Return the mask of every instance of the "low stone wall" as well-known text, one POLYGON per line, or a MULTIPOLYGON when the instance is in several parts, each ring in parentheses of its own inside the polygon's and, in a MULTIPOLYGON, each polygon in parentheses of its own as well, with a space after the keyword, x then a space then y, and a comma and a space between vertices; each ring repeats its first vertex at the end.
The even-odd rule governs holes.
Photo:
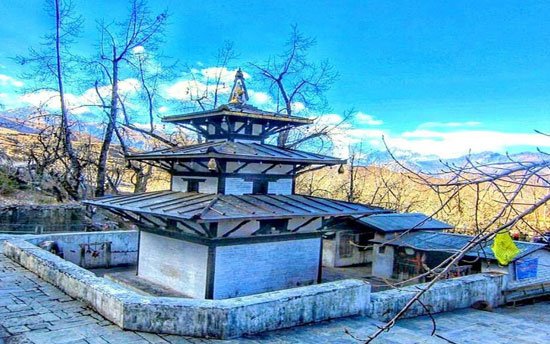
MULTIPOLYGON (((420 297, 421 302, 429 309, 430 313, 437 313, 449 311, 457 309, 470 307, 478 301, 485 301, 494 308, 502 304, 502 292, 504 285, 504 275, 500 274, 495 274, 486 273, 482 274, 476 274, 448 280, 443 280, 436 283, 420 297)), ((367 315, 372 318, 383 321, 387 321, 397 314, 414 295, 427 284, 418 284, 416 285, 402 288, 383 291, 371 294, 371 303, 367 315)), ((425 308, 417 301, 404 315, 405 318, 428 314, 425 308)))
MULTIPOLYGON (((424 284, 372 293, 370 285, 358 280, 346 280, 241 297, 221 300, 205 300, 144 296, 104 278, 96 277, 93 273, 33 245, 44 240, 53 240, 66 249, 95 241, 111 241, 117 250, 133 250, 137 245, 137 233, 128 231, 60 234, 34 236, 28 235, 14 237, 0 236, 0 242, 4 239, 4 254, 62 290, 71 296, 84 300, 105 317, 124 329, 202 337, 229 338, 326 320, 335 318, 361 314, 383 321, 391 319, 424 284)), ((483 273, 438 282, 422 296, 421 300, 431 313, 435 313, 470 307, 477 301, 485 301, 494 307, 502 304, 502 291, 505 283, 504 276, 500 274, 483 273)), ((415 303, 404 316, 411 317, 428 314, 420 303, 415 303)), ((135 262, 135 258, 128 258, 130 263, 135 262)))
POLYGON ((44 241, 55 241, 58 245, 63 253, 63 258, 79 266, 87 268, 104 268, 127 265, 133 265, 137 263, 138 241, 138 232, 133 230, 131 231, 86 232, 72 233, 60 233, 27 237, 24 239, 36 245, 44 241))
POLYGON ((58 287, 69 295, 87 302, 102 315, 124 329, 202 337, 229 338, 271 330, 295 326, 341 317, 362 314, 369 308, 370 296, 370 285, 360 280, 346 280, 224 300, 203 300, 142 296, 106 279, 97 277, 92 273, 46 251, 41 249, 29 242, 19 239, 12 239, 4 242, 4 254, 50 283, 58 287))

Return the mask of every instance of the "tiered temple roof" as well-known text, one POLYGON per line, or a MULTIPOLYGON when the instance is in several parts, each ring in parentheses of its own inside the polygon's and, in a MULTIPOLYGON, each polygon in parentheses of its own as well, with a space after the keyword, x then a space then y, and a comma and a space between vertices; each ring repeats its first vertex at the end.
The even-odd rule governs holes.
POLYGON ((237 219, 265 219, 286 217, 362 215, 388 212, 383 209, 360 204, 303 195, 273 195, 269 194, 259 195, 232 195, 193 193, 170 191, 161 191, 145 193, 131 196, 115 196, 87 202, 93 205, 112 208, 121 212, 130 212, 150 215, 154 217, 167 218, 178 220, 192 220, 203 223, 237 219))
MULTIPOLYGON (((172 176, 171 190, 133 195, 110 196, 85 202, 90 205, 106 208, 146 226, 167 227, 167 221, 193 221, 197 223, 208 223, 235 220, 287 219, 300 217, 320 219, 355 216, 360 217, 389 211, 360 204, 294 194, 294 180, 298 171, 312 165, 343 165, 347 160, 314 153, 279 147, 264 143, 265 139, 284 130, 313 123, 312 119, 264 111, 247 104, 248 96, 242 72, 238 70, 229 103, 212 110, 165 117, 162 121, 179 125, 197 132, 205 138, 207 142, 188 146, 162 149, 148 152, 128 155, 128 160, 141 161, 166 169, 172 176)), ((298 229, 290 228, 290 232, 298 229)))
MULTIPOLYGON (((347 160, 308 152, 282 148, 273 145, 265 144, 260 144, 256 142, 242 142, 218 141, 181 147, 162 149, 145 153, 128 155, 128 160, 143 161, 192 161, 198 159, 208 159, 212 158, 237 161, 252 161, 290 163, 321 164, 326 165, 343 164, 347 160)), ((165 164, 160 166, 164 168, 170 168, 165 164)))

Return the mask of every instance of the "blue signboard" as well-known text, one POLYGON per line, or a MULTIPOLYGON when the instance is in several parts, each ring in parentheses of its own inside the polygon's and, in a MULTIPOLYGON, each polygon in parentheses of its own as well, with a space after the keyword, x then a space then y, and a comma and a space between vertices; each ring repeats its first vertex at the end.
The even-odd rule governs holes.
POLYGON ((531 259, 525 259, 516 261, 515 265, 516 279, 521 280, 532 278, 537 278, 538 258, 533 258, 531 259))

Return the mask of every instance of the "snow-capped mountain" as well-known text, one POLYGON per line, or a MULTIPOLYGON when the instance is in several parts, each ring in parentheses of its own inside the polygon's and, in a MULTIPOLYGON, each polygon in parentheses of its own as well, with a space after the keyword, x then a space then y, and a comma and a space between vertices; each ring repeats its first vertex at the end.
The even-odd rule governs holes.
MULTIPOLYGON (((466 164, 468 160, 478 165, 498 163, 507 163, 515 161, 527 162, 534 161, 550 160, 550 155, 545 154, 538 152, 523 152, 505 155, 501 153, 486 151, 449 159, 441 159, 433 155, 424 155, 410 151, 404 150, 396 150, 391 153, 400 163, 414 170, 421 170, 425 172, 437 172, 442 170, 446 165, 462 166, 466 164)), ((368 153, 360 160, 359 164, 366 166, 382 166, 396 163, 387 151, 374 151, 368 153)))

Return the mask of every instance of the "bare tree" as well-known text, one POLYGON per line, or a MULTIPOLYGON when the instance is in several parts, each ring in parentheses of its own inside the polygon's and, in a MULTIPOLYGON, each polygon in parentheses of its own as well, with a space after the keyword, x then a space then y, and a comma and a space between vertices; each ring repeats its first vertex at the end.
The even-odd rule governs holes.
POLYGON ((187 65, 187 83, 185 92, 187 96, 185 100, 186 105, 191 105, 192 109, 205 111, 217 108, 220 102, 220 96, 225 93, 229 93, 231 85, 226 83, 227 72, 231 63, 238 57, 234 48, 234 43, 230 41, 226 41, 223 45, 217 52, 215 56, 215 67, 201 70, 187 65))
POLYGON ((65 87, 67 70, 72 70, 72 65, 76 59, 68 50, 80 30, 82 18, 74 13, 73 3, 68 0, 54 0, 53 2, 47 1, 47 13, 54 17, 55 29, 53 33, 45 36, 42 44, 45 48, 41 50, 30 49, 29 56, 19 56, 15 59, 23 65, 28 64, 33 66, 32 76, 40 85, 33 91, 45 90, 54 91, 58 99, 59 119, 59 127, 51 133, 62 141, 62 149, 56 150, 55 162, 63 164, 67 168, 56 172, 68 195, 74 200, 81 199, 81 186, 83 179, 82 175, 83 167, 74 146, 74 139, 71 128, 70 111, 67 104, 65 87))
MULTIPOLYGON (((296 25, 294 25, 282 54, 276 57, 269 58, 264 64, 251 64, 267 82, 270 90, 276 101, 276 111, 287 116, 292 116, 296 105, 300 103, 306 108, 313 111, 326 109, 325 93, 338 77, 332 65, 326 60, 319 63, 314 63, 309 60, 308 53, 311 47, 315 45, 315 39, 303 35, 298 29, 296 25)), ((277 143, 279 147, 285 147, 296 146, 310 138, 326 136, 324 130, 318 130, 306 136, 302 135, 295 140, 289 140, 290 130, 280 132, 277 143)))
MULTIPOLYGON (((533 227, 530 223, 537 212, 542 211, 546 213, 550 212, 550 157, 547 153, 541 152, 542 159, 535 161, 519 161, 509 157, 508 162, 496 163, 477 163, 469 159, 461 166, 446 164, 444 169, 440 173, 434 174, 415 171, 407 167, 392 156, 394 160, 408 175, 414 182, 427 187, 437 195, 440 201, 440 207, 430 215, 435 216, 454 205, 458 201, 461 194, 468 191, 472 191, 476 197, 473 201, 475 222, 474 236, 465 246, 454 252, 440 264, 417 276, 410 280, 401 282, 394 287, 428 276, 432 278, 430 282, 418 288, 418 291, 394 317, 385 324, 381 326, 363 341, 369 343, 382 334, 390 330, 396 323, 415 303, 419 303, 430 313, 422 303, 422 295, 427 291, 438 281, 447 276, 450 270, 456 267, 468 252, 477 247, 483 247, 499 233, 522 228, 542 235, 540 228, 533 227), (481 214, 480 205, 484 202, 491 203, 491 214, 481 214), (488 190, 495 192, 484 192, 488 190)), ((436 334, 435 322, 432 318, 434 325, 432 335, 436 334)), ((388 240, 385 244, 391 243, 395 238, 388 240)))
POLYGON ((107 99, 103 99, 105 112, 107 116, 107 124, 97 165, 97 172, 95 196, 103 196, 105 192, 107 165, 110 147, 117 128, 122 96, 119 87, 124 69, 135 67, 130 60, 130 55, 136 50, 156 51, 161 40, 168 15, 166 11, 162 12, 155 16, 150 13, 145 1, 141 0, 132 0, 129 16, 125 21, 110 24, 100 23, 99 27, 101 35, 100 46, 100 56, 96 64, 103 77, 110 86, 110 93, 107 99))

